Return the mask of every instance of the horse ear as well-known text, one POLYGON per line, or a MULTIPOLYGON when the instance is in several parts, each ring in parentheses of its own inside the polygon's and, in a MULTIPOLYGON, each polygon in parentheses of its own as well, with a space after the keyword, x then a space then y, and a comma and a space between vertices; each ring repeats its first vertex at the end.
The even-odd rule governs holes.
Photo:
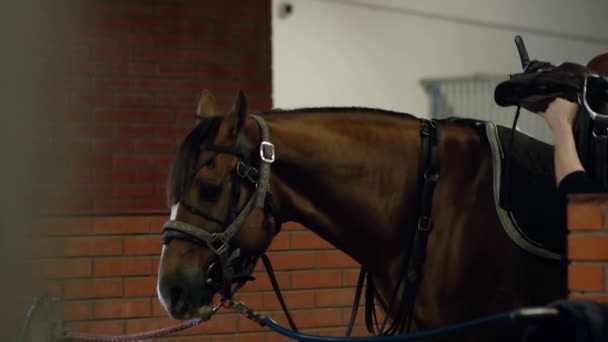
POLYGON ((207 117, 219 115, 216 108, 216 103, 215 96, 207 90, 203 90, 199 98, 197 106, 197 110, 196 112, 198 117, 197 122, 202 118, 207 117))
POLYGON ((225 119, 227 125, 229 125, 231 134, 235 136, 241 131, 245 122, 247 115, 246 98, 243 91, 239 91, 233 105, 232 109, 225 119))

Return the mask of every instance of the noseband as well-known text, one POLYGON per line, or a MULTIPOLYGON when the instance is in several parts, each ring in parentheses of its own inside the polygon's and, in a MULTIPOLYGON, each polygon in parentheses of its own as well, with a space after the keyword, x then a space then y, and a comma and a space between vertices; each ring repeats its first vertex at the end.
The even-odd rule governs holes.
POLYGON ((251 275, 259 256, 245 257, 241 256, 240 248, 231 247, 229 243, 239 230, 252 210, 258 208, 263 209, 268 220, 273 221, 275 236, 280 230, 281 223, 269 189, 270 166, 275 160, 274 145, 270 143, 268 127, 261 116, 250 115, 260 126, 261 140, 259 147, 260 164, 258 169, 247 164, 243 153, 219 146, 210 146, 205 149, 215 152, 214 158, 217 153, 226 153, 234 155, 239 158, 235 168, 235 174, 231 196, 231 205, 225 223, 220 220, 181 200, 179 204, 191 213, 212 222, 222 225, 225 229, 220 233, 210 233, 194 225, 181 221, 173 219, 168 220, 163 226, 162 233, 162 242, 165 246, 173 239, 179 239, 189 241, 202 246, 206 246, 217 255, 217 261, 211 264, 206 273, 206 284, 223 290, 223 299, 230 299, 235 291, 247 281, 253 279, 251 275), (254 193, 242 209, 238 213, 238 200, 240 196, 241 180, 246 180, 254 184, 256 189, 254 193), (231 287, 233 283, 237 284, 235 288, 231 287))

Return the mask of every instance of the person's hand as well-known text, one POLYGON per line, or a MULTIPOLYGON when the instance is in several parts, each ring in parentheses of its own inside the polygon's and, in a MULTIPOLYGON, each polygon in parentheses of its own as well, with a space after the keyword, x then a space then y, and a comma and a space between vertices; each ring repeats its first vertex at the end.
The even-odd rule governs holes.
POLYGON ((578 109, 578 104, 559 97, 553 100, 549 105, 546 111, 539 113, 547 122, 550 127, 554 130, 558 128, 566 126, 567 128, 571 128, 578 109))

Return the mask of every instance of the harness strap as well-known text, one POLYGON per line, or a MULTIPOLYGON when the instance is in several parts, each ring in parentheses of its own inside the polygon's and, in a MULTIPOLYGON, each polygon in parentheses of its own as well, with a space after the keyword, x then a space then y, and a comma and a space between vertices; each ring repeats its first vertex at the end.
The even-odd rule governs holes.
POLYGON ((365 310, 366 327, 371 334, 392 335, 399 331, 404 319, 407 319, 407 331, 413 316, 413 310, 420 278, 421 269, 425 259, 428 235, 432 227, 431 212, 434 189, 439 177, 439 164, 437 152, 437 148, 439 137, 438 129, 434 120, 422 120, 420 129, 421 137, 421 149, 419 167, 419 182, 418 197, 420 201, 417 228, 406 249, 408 252, 404 255, 400 270, 401 277, 394 289, 386 316, 381 327, 379 327, 375 310, 375 287, 370 273, 367 274, 367 280, 365 310), (399 290, 404 281, 405 286, 397 314, 388 328, 385 327, 389 319, 389 314, 392 310, 399 290), (377 328, 377 333, 374 328, 374 324, 377 328))
POLYGON ((279 286, 272 266, 270 260, 264 252, 261 257, 263 263, 265 267, 270 280, 274 291, 276 295, 280 305, 292 330, 298 331, 296 326, 288 310, 283 297, 279 286))
POLYGON ((402 313, 407 316, 407 331, 409 331, 410 326, 413 316, 413 311, 418 288, 420 281, 421 268, 425 261, 428 237, 432 227, 431 210, 432 212, 432 202, 435 186, 438 180, 439 174, 439 165, 437 149, 438 139, 438 131, 435 123, 431 121, 430 123, 423 122, 422 134, 423 140, 423 152, 425 148, 427 153, 420 156, 426 159, 425 164, 425 170, 423 174, 423 184, 420 215, 413 243, 411 256, 409 261, 406 282, 406 292, 402 304, 402 313))

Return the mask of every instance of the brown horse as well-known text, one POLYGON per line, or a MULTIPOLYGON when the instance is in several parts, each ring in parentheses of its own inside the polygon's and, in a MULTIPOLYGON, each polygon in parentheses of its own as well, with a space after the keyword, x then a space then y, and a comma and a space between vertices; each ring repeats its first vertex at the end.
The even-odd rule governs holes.
MULTIPOLYGON (((276 110, 256 116, 248 116, 244 94, 239 93, 231 110, 224 114, 218 112, 212 95, 204 91, 198 106, 199 120, 180 148, 171 172, 168 189, 173 214, 165 226, 157 287, 159 299, 169 314, 178 320, 209 314, 215 293, 230 297, 232 284, 246 282, 258 256, 266 251, 274 236, 279 233, 281 221, 297 221, 356 260, 370 273, 379 305, 393 318, 399 317, 397 304, 407 291, 401 264, 411 258, 417 226, 427 227, 428 241, 412 316, 410 331, 420 331, 520 307, 545 304, 566 295, 564 263, 530 253, 514 243, 497 214, 493 157, 488 141, 477 126, 481 123, 464 120, 427 121, 407 114, 364 108, 315 108, 284 111, 276 110), (420 220, 422 203, 420 181, 437 181, 428 203, 429 219, 420 220), (435 157, 435 169, 425 175, 418 162, 425 159, 425 145, 435 157), (420 132, 422 126, 436 131, 436 147, 422 139, 429 131, 420 132)), ((517 337, 522 330, 485 331, 484 338, 517 337)), ((399 332, 406 331, 406 324, 400 324, 399 332)), ((549 227, 558 231, 565 227, 549 227)))

